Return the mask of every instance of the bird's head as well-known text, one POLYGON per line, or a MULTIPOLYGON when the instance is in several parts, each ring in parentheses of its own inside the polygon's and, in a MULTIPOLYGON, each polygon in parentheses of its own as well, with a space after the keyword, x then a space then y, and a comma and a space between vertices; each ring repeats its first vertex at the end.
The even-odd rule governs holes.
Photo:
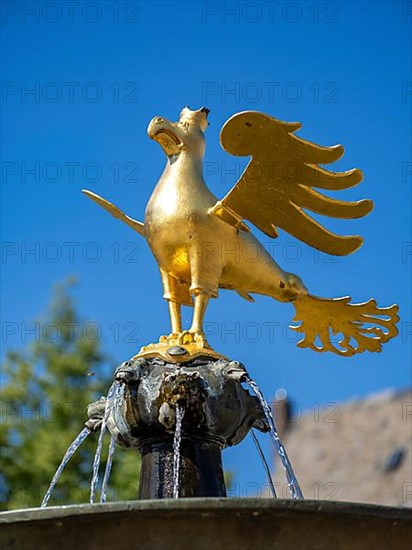
POLYGON ((154 117, 149 124, 147 132, 150 138, 158 142, 168 157, 174 157, 184 152, 203 157, 205 149, 205 143, 204 132, 208 125, 207 118, 209 110, 204 107, 194 111, 186 107, 181 112, 178 122, 172 122, 162 117, 158 116, 154 117))
POLYGON ((290 302, 308 294, 308 289, 304 284, 300 277, 292 273, 285 273, 285 275, 282 279, 279 284, 280 293, 280 297, 277 297, 278 300, 286 302, 290 302))

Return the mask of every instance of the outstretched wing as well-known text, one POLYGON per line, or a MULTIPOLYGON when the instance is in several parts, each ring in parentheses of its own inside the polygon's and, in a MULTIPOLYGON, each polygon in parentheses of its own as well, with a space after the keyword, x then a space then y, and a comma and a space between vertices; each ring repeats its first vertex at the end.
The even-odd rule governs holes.
POLYGON ((297 345, 303 348, 307 347, 315 351, 321 352, 330 351, 342 356, 349 357, 365 351, 380 352, 383 344, 387 342, 398 334, 396 324, 399 320, 398 312, 399 308, 395 304, 389 307, 383 308, 378 307, 374 299, 364 303, 350 304, 350 297, 346 297, 334 299, 324 299, 308 295, 298 298, 294 303, 296 314, 293 320, 301 324, 290 327, 304 336, 297 345))
POLYGON ((136 231, 142 236, 145 237, 144 224, 132 218, 125 214, 117 207, 105 199, 94 193, 88 190, 82 190, 83 193, 107 211, 114 217, 122 221, 131 227, 136 231))
POLYGON ((344 152, 343 146, 321 147, 297 137, 293 133, 301 127, 300 123, 286 123, 259 112, 247 111, 234 115, 223 126, 220 137, 222 146, 227 152, 237 156, 253 156, 240 179, 227 195, 211 209, 211 213, 236 226, 241 226, 243 218, 248 220, 271 237, 276 237, 278 227, 311 246, 329 254, 346 255, 358 249, 364 240, 359 236, 340 236, 329 231, 307 214, 305 210, 335 218, 359 218, 369 213, 373 207, 372 201, 347 202, 330 198, 314 189, 339 190, 356 186, 362 179, 362 173, 359 168, 339 173, 328 171, 318 165, 336 162, 344 152))

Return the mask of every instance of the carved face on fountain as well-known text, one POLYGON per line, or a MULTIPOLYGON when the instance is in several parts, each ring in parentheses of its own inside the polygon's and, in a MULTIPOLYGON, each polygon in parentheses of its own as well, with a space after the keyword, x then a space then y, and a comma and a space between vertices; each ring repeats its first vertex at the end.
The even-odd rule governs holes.
POLYGON ((222 448, 238 444, 247 434, 252 427, 265 431, 269 430, 264 413, 257 398, 251 395, 242 387, 241 383, 247 373, 239 363, 226 360, 199 359, 198 363, 176 365, 157 359, 140 359, 121 364, 114 377, 125 384, 124 400, 113 410, 107 425, 112 435, 120 445, 137 447, 149 438, 162 436, 174 433, 176 404, 179 403, 184 409, 183 427, 186 437, 199 437, 217 442, 222 448))
POLYGON ((209 111, 205 106, 195 112, 186 107, 180 112, 179 122, 172 122, 162 117, 158 116, 154 117, 149 124, 147 131, 150 138, 158 142, 161 146, 165 153, 169 158, 177 156, 184 152, 188 152, 192 154, 203 158, 205 149, 205 143, 204 132, 208 126, 207 117, 209 111))

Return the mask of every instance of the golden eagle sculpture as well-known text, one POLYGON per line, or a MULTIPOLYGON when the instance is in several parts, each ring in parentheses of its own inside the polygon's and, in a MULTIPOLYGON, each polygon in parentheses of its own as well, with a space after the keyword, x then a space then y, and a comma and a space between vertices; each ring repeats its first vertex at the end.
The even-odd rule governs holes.
POLYGON ((294 135, 302 124, 284 122, 257 111, 247 111, 234 114, 223 126, 220 137, 222 148, 233 155, 252 158, 239 180, 223 199, 218 200, 206 186, 203 176, 203 165, 208 109, 204 108, 194 111, 185 107, 177 123, 158 116, 154 117, 148 127, 148 136, 160 144, 167 158, 166 166, 147 204, 144 223, 134 220, 108 201, 89 191, 83 192, 113 215, 126 223, 147 240, 159 266, 166 300, 169 306, 172 334, 160 338, 159 344, 152 344, 142 349, 140 354, 166 354, 171 345, 185 347, 184 352, 191 355, 218 354, 211 349, 203 334, 204 315, 210 298, 217 298, 219 288, 234 290, 243 298, 253 302, 252 294, 267 295, 281 302, 292 302, 297 310, 294 320, 301 324, 293 327, 304 335, 298 345, 320 352, 330 351, 346 357, 365 351, 381 351, 382 344, 397 335, 398 306, 379 308, 374 300, 352 305, 349 298, 324 299, 311 295, 299 276, 282 270, 252 233, 246 220, 271 237, 276 238, 280 228, 312 247, 329 254, 347 255, 357 250, 364 242, 360 236, 339 236, 329 231, 305 211, 335 218, 359 218, 369 214, 374 204, 369 200, 350 202, 330 198, 318 190, 338 191, 355 186, 362 180, 362 172, 356 169, 338 173, 327 170, 320 165, 336 162, 344 153, 343 146, 322 147, 294 135), (192 325, 188 331, 181 331, 181 305, 194 306, 192 325))

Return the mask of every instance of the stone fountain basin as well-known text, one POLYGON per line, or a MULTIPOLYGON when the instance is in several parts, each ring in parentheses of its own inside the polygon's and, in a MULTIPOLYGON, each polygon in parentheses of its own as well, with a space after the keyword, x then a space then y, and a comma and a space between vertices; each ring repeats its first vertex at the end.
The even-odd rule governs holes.
POLYGON ((187 498, 172 500, 129 501, 92 505, 88 504, 38 508, 0 513, 1 549, 26 550, 85 550, 194 550, 259 550, 264 548, 278 550, 408 550, 412 541, 412 517, 409 509, 356 503, 325 501, 270 499, 187 498))

